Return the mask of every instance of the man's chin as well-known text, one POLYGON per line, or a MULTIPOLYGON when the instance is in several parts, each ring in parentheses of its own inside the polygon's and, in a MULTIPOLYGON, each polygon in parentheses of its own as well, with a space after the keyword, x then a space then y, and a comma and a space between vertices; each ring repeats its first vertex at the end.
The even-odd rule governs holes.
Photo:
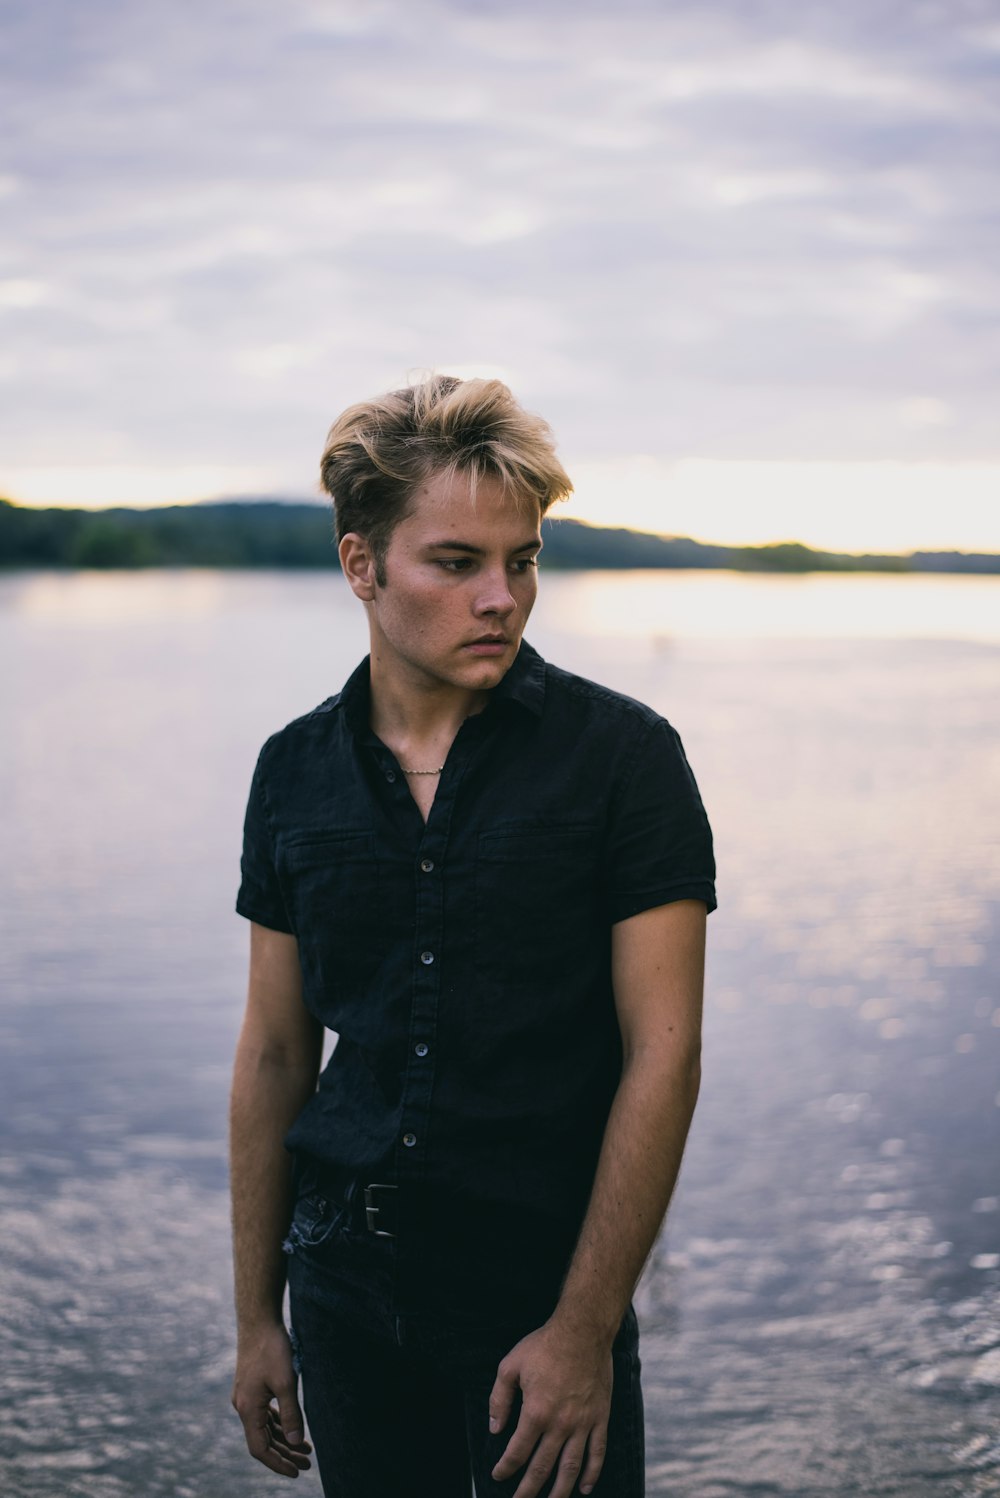
POLYGON ((485 657, 479 657, 467 653, 461 672, 463 684, 479 690, 487 690, 498 684, 510 668, 517 654, 517 646, 511 646, 501 654, 485 657))

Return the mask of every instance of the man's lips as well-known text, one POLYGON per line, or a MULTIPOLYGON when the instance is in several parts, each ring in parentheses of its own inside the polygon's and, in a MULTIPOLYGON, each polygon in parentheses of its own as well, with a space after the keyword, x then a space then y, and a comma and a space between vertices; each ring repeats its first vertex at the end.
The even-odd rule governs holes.
POLYGON ((473 641, 467 642, 464 648, 476 653, 500 655, 509 647, 510 641, 506 636, 493 635, 485 636, 473 641))

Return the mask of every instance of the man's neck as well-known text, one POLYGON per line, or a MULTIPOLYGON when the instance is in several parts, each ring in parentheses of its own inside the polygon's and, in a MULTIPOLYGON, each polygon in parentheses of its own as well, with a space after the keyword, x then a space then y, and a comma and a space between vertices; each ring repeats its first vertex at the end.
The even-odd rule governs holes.
POLYGON ((489 690, 467 689, 409 676, 403 677, 383 665, 373 648, 370 663, 370 725, 375 734, 393 749, 439 745, 443 748, 442 757, 466 718, 484 710, 490 698, 489 690))

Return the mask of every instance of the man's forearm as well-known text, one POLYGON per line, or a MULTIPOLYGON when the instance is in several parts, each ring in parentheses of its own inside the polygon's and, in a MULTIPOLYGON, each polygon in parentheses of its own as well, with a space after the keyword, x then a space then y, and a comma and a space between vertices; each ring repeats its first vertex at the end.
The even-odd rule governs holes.
POLYGON ((554 1316, 608 1344, 614 1337, 661 1224, 674 1188, 698 1094, 700 1072, 697 1059, 662 1061, 655 1053, 639 1052, 626 1062, 608 1119, 588 1208, 554 1316))
POLYGON ((284 1257, 281 1247, 291 1212, 291 1162, 283 1143, 286 1132, 315 1087, 315 1072, 310 1068, 290 1063, 287 1059, 241 1042, 236 1059, 230 1109, 230 1158, 236 1310, 241 1333, 280 1320, 285 1277, 284 1257))

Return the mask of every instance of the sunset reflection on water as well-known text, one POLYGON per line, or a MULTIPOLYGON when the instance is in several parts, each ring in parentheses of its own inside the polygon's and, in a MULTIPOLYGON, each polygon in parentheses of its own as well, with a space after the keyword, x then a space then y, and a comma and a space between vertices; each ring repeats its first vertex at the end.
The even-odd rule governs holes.
MULTIPOLYGON (((1000 578, 756 577, 712 573, 548 574, 527 638, 554 661, 651 702, 679 727, 716 830, 720 908, 710 919, 704 1088, 675 1204, 636 1296, 643 1332, 650 1493, 709 1498, 751 1489, 796 1498, 995 1493, 1000 1479, 1000 1066, 1000 578)), ((10 1396, 0 1411, 9 1498, 262 1495, 274 1485, 245 1455, 227 1402, 232 1352, 223 1137, 228 1068, 245 989, 246 925, 233 914, 243 807, 255 755, 266 734, 336 690, 366 648, 361 610, 334 574, 34 574, 0 580, 0 683, 11 726, 0 748, 7 856, 0 871, 0 968, 6 1144, 0 1180, 6 1250, 0 1273, 0 1312, 10 1396)))

